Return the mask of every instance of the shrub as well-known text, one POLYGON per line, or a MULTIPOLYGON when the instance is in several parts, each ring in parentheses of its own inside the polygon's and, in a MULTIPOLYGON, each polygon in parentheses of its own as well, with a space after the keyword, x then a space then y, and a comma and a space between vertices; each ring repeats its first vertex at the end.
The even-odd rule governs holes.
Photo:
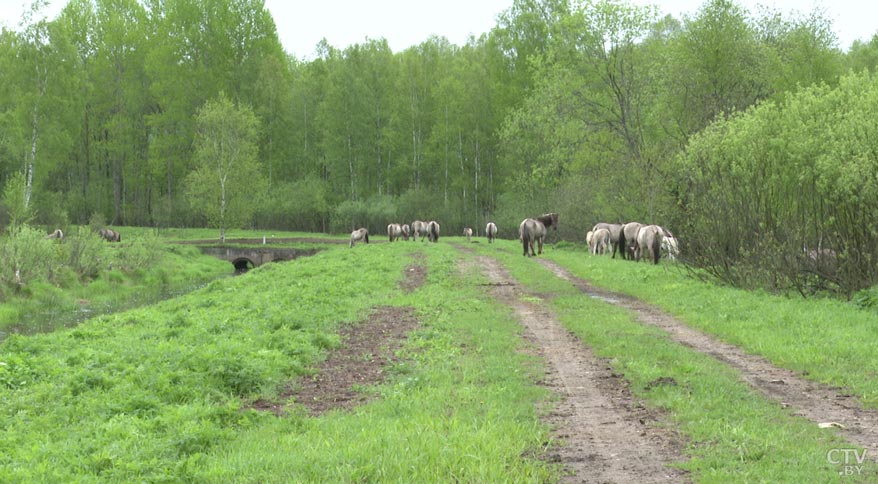
POLYGON ((10 287, 21 287, 26 285, 30 282, 41 278, 47 279, 53 267, 59 264, 55 257, 57 253, 54 247, 54 241, 45 239, 45 234, 41 231, 26 225, 12 227, 8 236, 0 244, 0 260, 4 261, 0 275, 0 282, 10 287))
POLYGON ((88 228, 84 227, 78 227, 74 232, 66 238, 66 244, 68 247, 68 256, 67 263, 70 268, 77 273, 81 280, 91 280, 97 278, 102 268, 107 264, 109 255, 107 245, 98 235, 88 228))

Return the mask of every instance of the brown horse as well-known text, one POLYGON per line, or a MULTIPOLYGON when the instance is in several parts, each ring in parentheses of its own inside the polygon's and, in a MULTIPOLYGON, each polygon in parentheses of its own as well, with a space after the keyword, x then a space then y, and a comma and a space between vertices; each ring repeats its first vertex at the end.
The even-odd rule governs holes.
POLYGON ((554 213, 548 213, 535 218, 528 218, 522 221, 519 227, 519 233, 520 239, 523 245, 523 255, 528 256, 534 256, 538 254, 542 254, 543 244, 543 239, 547 233, 547 227, 551 226, 555 230, 557 230, 558 222, 558 214, 554 213), (538 252, 535 254, 535 242, 538 246, 538 252))
POLYGON ((105 240, 109 242, 121 242, 121 236, 119 232, 109 229, 104 228, 99 230, 100 236, 105 240))

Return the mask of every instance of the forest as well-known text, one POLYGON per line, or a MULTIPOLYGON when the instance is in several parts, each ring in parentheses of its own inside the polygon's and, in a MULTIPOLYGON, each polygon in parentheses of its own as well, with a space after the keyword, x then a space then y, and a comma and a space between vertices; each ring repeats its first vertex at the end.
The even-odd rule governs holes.
POLYGON ((658 9, 615 0, 515 0, 490 31, 457 46, 438 36, 396 53, 383 38, 348 46, 318 45, 315 59, 298 59, 284 52, 272 17, 262 0, 70 0, 55 19, 35 20, 38 2, 17 28, 0 31, 0 225, 10 228, 28 224, 49 230, 101 220, 116 226, 244 228, 342 233, 363 225, 379 235, 388 222, 435 218, 450 235, 495 221, 503 238, 514 238, 520 219, 550 211, 560 213, 559 238, 579 242, 595 222, 637 220, 672 227, 681 242, 685 261, 731 284, 811 293, 826 289, 848 295, 878 283, 878 139, 876 135, 878 37, 841 47, 829 19, 820 9, 798 15, 765 8, 752 12, 731 0, 708 0, 684 18, 660 15, 658 9))

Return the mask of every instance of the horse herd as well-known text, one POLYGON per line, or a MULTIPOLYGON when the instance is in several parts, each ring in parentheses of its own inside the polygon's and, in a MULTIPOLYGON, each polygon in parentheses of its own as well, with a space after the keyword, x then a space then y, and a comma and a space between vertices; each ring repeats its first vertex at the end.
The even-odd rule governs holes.
MULTIPOLYGON (((612 259, 619 251, 622 259, 629 259, 639 261, 645 256, 656 265, 664 252, 672 261, 680 254, 677 240, 669 230, 657 225, 648 225, 637 222, 630 222, 624 224, 598 223, 585 236, 590 251, 593 255, 612 253, 612 259)), ((543 242, 549 227, 558 230, 558 213, 548 213, 536 217, 524 219, 519 226, 519 236, 525 256, 534 256, 543 253, 543 242)), ((436 221, 425 222, 416 219, 410 224, 391 223, 387 227, 387 234, 390 242, 413 239, 428 240, 435 243, 439 240, 440 226, 436 221)), ((358 242, 369 243, 369 234, 367 228, 359 228, 350 234, 350 248, 358 242)), ((498 231, 496 223, 490 222, 486 225, 485 233, 489 243, 493 243, 498 231)), ((470 241, 473 234, 472 228, 465 227, 462 234, 470 241)))
MULTIPOLYGON (((118 232, 111 229, 102 228, 100 229, 96 229, 96 231, 100 237, 106 241, 111 242, 121 242, 121 234, 118 232)), ((46 239, 52 239, 60 241, 64 241, 64 237, 63 231, 59 228, 44 237, 46 239)))
POLYGON ((586 234, 586 239, 590 252, 596 255, 612 252, 612 258, 614 258, 618 249, 622 259, 628 259, 639 261, 645 255, 655 264, 657 264, 663 251, 673 261, 679 254, 679 246, 677 240, 671 232, 665 228, 657 225, 646 225, 635 221, 623 224, 598 223, 586 234))
MULTIPOLYGON (((407 224, 392 223, 387 226, 387 234, 390 242, 394 242, 401 239, 406 241, 410 239, 417 241, 420 237, 420 241, 427 240, 431 242, 437 242, 439 238, 441 228, 439 223, 435 221, 424 222, 419 220, 414 220, 411 225, 407 224)), ((367 228, 359 228, 352 232, 350 238, 350 247, 354 247, 357 242, 369 243, 369 233, 367 228)), ((493 242, 497 233, 497 226, 492 222, 487 224, 486 229, 486 233, 489 243, 493 242)), ((470 241, 473 234, 472 228, 466 227, 462 234, 470 241)))

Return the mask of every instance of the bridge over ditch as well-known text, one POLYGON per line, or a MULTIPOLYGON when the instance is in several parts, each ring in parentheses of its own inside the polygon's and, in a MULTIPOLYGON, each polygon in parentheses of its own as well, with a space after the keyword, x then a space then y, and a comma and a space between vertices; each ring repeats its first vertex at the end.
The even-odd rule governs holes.
POLYGON ((209 255, 229 261, 234 265, 236 273, 242 273, 252 268, 271 262, 292 260, 304 256, 314 255, 319 249, 270 248, 266 247, 251 248, 247 247, 228 247, 200 246, 199 248, 203 254, 209 255))

